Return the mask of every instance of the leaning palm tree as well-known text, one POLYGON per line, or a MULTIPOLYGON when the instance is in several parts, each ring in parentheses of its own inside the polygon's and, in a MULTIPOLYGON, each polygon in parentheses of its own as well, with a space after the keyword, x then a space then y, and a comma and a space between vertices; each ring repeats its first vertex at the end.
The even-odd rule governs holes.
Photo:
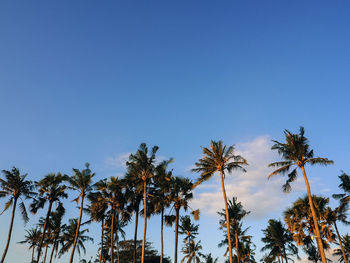
POLYGON ((230 222, 228 210, 227 199, 226 192, 224 184, 225 172, 231 173, 232 171, 237 169, 241 170, 245 172, 245 170, 242 166, 248 164, 246 160, 240 155, 235 155, 234 150, 234 146, 227 147, 222 141, 211 141, 210 148, 202 147, 203 153, 203 157, 195 164, 197 168, 192 169, 193 172, 200 172, 201 174, 195 185, 199 184, 210 179, 214 173, 219 172, 221 181, 221 185, 224 201, 226 213, 226 223, 228 242, 229 249, 230 263, 232 263, 232 251, 230 231, 230 227, 229 222, 230 222))
POLYGON ((81 223, 84 206, 84 202, 85 196, 89 194, 92 190, 93 189, 92 184, 92 179, 95 175, 89 168, 89 163, 85 163, 86 169, 81 170, 72 168, 74 173, 69 179, 69 183, 71 187, 71 189, 78 191, 79 193, 78 197, 73 200, 74 201, 78 204, 80 200, 80 212, 78 221, 77 225, 75 238, 73 242, 72 250, 69 263, 73 262, 75 250, 78 240, 79 231, 81 223))
POLYGON ((21 241, 17 243, 23 244, 27 243, 29 245, 29 249, 33 250, 32 251, 31 262, 34 262, 34 255, 35 249, 39 244, 41 237, 41 233, 39 229, 37 228, 31 228, 33 229, 26 230, 26 234, 24 235, 25 239, 22 241, 21 241))
POLYGON ((0 194, 0 198, 9 197, 8 201, 5 204, 4 210, 0 214, 1 216, 8 208, 12 206, 12 213, 9 230, 7 241, 2 257, 0 262, 3 263, 5 259, 9 246, 11 238, 14 219, 18 200, 21 200, 19 205, 21 212, 22 217, 25 223, 27 223, 29 219, 27 213, 22 196, 25 200, 33 197, 35 193, 33 191, 33 185, 31 181, 25 180, 27 175, 28 174, 21 175, 19 169, 13 167, 11 171, 4 170, 2 171, 6 179, 0 179, 0 187, 1 185, 0 194))
POLYGON ((142 250, 141 263, 144 263, 145 255, 146 236, 147 226, 147 206, 148 186, 152 183, 152 179, 154 174, 156 158, 156 153, 160 147, 154 146, 151 151, 149 156, 148 152, 148 148, 145 143, 142 143, 136 153, 129 156, 129 159, 126 164, 127 165, 128 173, 131 177, 133 177, 136 184, 142 187, 143 192, 144 218, 144 224, 143 239, 142 250))
POLYGON ((342 222, 348 225, 350 224, 350 222, 347 221, 348 203, 340 204, 340 205, 334 209, 331 209, 329 206, 326 211, 325 216, 326 219, 329 224, 334 226, 334 228, 336 231, 338 242, 343 255, 344 263, 348 263, 345 250, 344 247, 341 236, 338 229, 337 221, 338 221, 342 222))
POLYGON ((39 209, 43 208, 46 202, 48 202, 48 207, 45 221, 44 221, 41 239, 38 248, 37 258, 36 261, 39 262, 40 257, 42 248, 46 234, 51 213, 53 204, 55 203, 59 203, 61 199, 68 197, 66 192, 67 186, 63 184, 66 179, 67 181, 67 176, 63 175, 60 173, 54 174, 56 173, 50 173, 44 177, 44 178, 37 182, 35 184, 38 190, 39 197, 33 201, 31 205, 31 209, 30 209, 33 214, 36 214, 39 209))
POLYGON ((340 257, 339 262, 344 263, 348 261, 349 261, 350 257, 350 236, 349 234, 345 234, 347 235, 342 236, 342 239, 344 251, 345 253, 340 249, 335 249, 333 254, 334 256, 338 256, 340 257))
POLYGON ((270 178, 275 175, 288 173, 288 178, 282 188, 284 192, 289 192, 291 189, 291 183, 297 179, 297 170, 299 167, 302 171, 307 190, 308 197, 314 225, 316 233, 316 238, 318 247, 323 263, 327 263, 321 238, 318 224, 318 220, 312 200, 312 195, 308 179, 305 170, 305 165, 309 164, 312 165, 318 164, 325 165, 333 164, 333 161, 326 158, 314 157, 314 152, 310 148, 308 140, 304 135, 304 128, 300 127, 299 134, 294 134, 287 130, 284 131, 285 137, 285 143, 280 142, 273 140, 274 144, 271 149, 273 150, 277 150, 283 161, 271 163, 268 167, 274 167, 278 168, 267 177, 270 178), (294 166, 296 167, 290 172, 289 171, 294 166))

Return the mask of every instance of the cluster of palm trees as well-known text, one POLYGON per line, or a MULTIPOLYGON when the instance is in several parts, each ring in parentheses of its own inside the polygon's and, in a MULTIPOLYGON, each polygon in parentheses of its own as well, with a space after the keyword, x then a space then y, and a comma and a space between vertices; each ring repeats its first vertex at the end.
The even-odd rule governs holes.
MULTIPOLYGON (((101 226, 101 238, 95 262, 121 263, 120 254, 120 237, 125 238, 124 228, 134 218, 135 229, 130 262, 147 262, 147 222, 152 215, 159 214, 161 219, 160 226, 161 245, 159 263, 165 262, 163 235, 164 224, 170 226, 175 225, 174 262, 178 262, 178 234, 185 235, 182 251, 185 256, 181 262, 218 262, 209 254, 201 254, 201 241, 196 241, 199 226, 192 223, 191 216, 197 221, 200 212, 188 206, 195 187, 211 178, 215 174, 219 174, 225 209, 218 212, 220 219, 220 227, 224 233, 224 238, 219 245, 227 247, 228 263, 255 262, 255 246, 252 242, 252 236, 247 234, 248 228, 243 228, 243 220, 249 213, 235 197, 231 200, 227 198, 225 186, 225 176, 232 174, 233 170, 246 171, 244 167, 248 164, 244 157, 235 154, 234 146, 227 147, 222 141, 211 141, 209 148, 202 147, 203 156, 196 162, 193 171, 201 174, 194 182, 188 178, 174 176, 168 166, 174 159, 157 162, 156 155, 159 147, 155 146, 149 150, 146 144, 142 143, 135 154, 131 154, 126 164, 126 173, 123 178, 113 177, 94 182, 95 173, 90 170, 89 163, 83 170, 73 169, 73 175, 49 174, 39 181, 32 182, 15 167, 10 171, 3 170, 4 179, 0 179, 0 197, 8 197, 3 213, 12 206, 12 213, 7 241, 0 263, 4 262, 9 248, 16 209, 17 205, 25 222, 29 221, 25 200, 30 200, 29 211, 34 214, 46 206, 46 216, 41 218, 35 228, 26 231, 25 239, 19 243, 27 243, 32 251, 31 262, 45 262, 50 247, 50 262, 66 253, 70 252, 69 262, 73 263, 75 251, 85 250, 84 242, 92 240, 86 233, 89 229, 82 229, 85 224, 96 222, 101 226), (65 210, 62 201, 68 197, 68 189, 77 193, 74 199, 79 208, 79 215, 63 225, 65 210), (141 252, 138 248, 138 230, 139 215, 143 216, 143 233, 141 252), (182 211, 191 210, 190 215, 181 216, 182 211)), ((285 129, 285 142, 273 141, 272 150, 277 150, 283 160, 268 165, 277 168, 267 178, 280 174, 288 176, 282 188, 285 192, 291 191, 291 183, 296 180, 299 170, 301 171, 307 188, 307 196, 299 199, 283 213, 286 226, 280 220, 270 219, 261 242, 265 244, 261 251, 266 252, 263 262, 288 262, 292 256, 299 257, 297 246, 301 246, 311 261, 327 263, 324 250, 329 248, 331 242, 340 246, 333 252, 340 257, 340 261, 347 263, 350 253, 350 239, 348 234, 341 236, 336 222, 348 223, 346 216, 350 199, 350 180, 348 175, 344 173, 340 176, 342 193, 332 196, 339 200, 339 206, 333 210, 329 206, 329 199, 312 195, 305 167, 316 164, 326 165, 334 163, 326 158, 315 157, 301 126, 299 133, 294 134, 285 129)))

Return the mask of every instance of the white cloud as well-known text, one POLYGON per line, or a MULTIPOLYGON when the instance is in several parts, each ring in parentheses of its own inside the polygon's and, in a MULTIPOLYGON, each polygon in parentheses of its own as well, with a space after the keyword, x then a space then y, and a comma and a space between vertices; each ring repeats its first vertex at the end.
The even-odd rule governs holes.
POLYGON ((112 157, 107 157, 105 161, 107 165, 112 167, 115 168, 125 168, 126 166, 126 162, 128 159, 131 153, 129 152, 124 152, 126 153, 119 154, 112 157))
MULTIPOLYGON (((270 213, 274 213, 287 206, 289 196, 283 193, 281 188, 286 178, 276 177, 269 180, 266 177, 271 173, 272 169, 268 167, 268 164, 276 160, 277 156, 275 152, 271 151, 271 141, 269 136, 260 136, 251 141, 236 144, 236 153, 242 155, 250 165, 246 167, 247 173, 236 171, 226 176, 225 185, 227 196, 230 200, 235 195, 247 210, 251 211, 250 218, 255 220, 263 218, 270 213)), ((210 181, 198 187, 195 192, 195 197, 192 202, 192 206, 200 209, 203 213, 216 216, 216 212, 221 210, 224 206, 219 175, 215 175, 210 181)), ((304 191, 303 183, 300 179, 292 184, 293 192, 304 191)))

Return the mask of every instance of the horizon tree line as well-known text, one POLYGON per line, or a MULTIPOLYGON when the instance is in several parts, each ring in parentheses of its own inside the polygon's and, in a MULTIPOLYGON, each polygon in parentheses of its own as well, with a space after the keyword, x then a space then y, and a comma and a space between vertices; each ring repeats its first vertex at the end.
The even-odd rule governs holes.
MULTIPOLYGON (((174 263, 178 262, 178 234, 186 234, 183 249, 185 262, 216 262, 210 254, 201 254, 201 241, 195 242, 198 226, 192 224, 189 216, 180 217, 180 211, 190 209, 194 219, 198 219, 199 211, 190 207, 189 202, 193 197, 193 188, 208 180, 216 173, 220 178, 225 210, 217 212, 221 218, 219 224, 224 231, 225 239, 218 245, 227 247, 228 263, 255 262, 254 253, 255 247, 242 224, 242 219, 249 214, 235 196, 231 201, 227 197, 224 181, 226 175, 231 175, 234 170, 246 172, 245 168, 248 164, 244 157, 235 154, 234 145, 228 147, 221 141, 210 141, 210 148, 202 147, 202 156, 191 171, 200 173, 199 178, 194 182, 188 178, 173 176, 172 170, 168 170, 168 166, 173 162, 172 158, 158 163, 156 157, 158 146, 152 147, 150 151, 145 143, 141 144, 135 154, 131 154, 126 164, 127 170, 124 178, 112 177, 93 183, 95 173, 91 172, 88 162, 83 170, 73 169, 73 175, 64 175, 60 173, 52 173, 35 182, 26 180, 27 174, 21 175, 19 169, 14 167, 10 171, 2 170, 6 179, 0 179, 0 197, 8 197, 4 210, 0 215, 12 206, 12 212, 7 241, 0 263, 4 262, 9 248, 17 204, 19 202, 20 212, 25 223, 29 221, 25 200, 31 200, 29 211, 34 215, 47 204, 46 216, 41 218, 35 228, 26 231, 25 239, 20 243, 28 243, 32 253, 31 262, 45 262, 51 246, 50 263, 57 257, 70 252, 69 263, 73 263, 75 251, 85 251, 84 242, 93 240, 87 235, 88 229, 81 230, 81 226, 95 222, 101 223, 101 237, 98 252, 98 256, 94 262, 120 262, 120 237, 125 238, 124 228, 134 216, 135 229, 132 250, 132 263, 147 262, 146 254, 147 221, 153 214, 160 214, 161 251, 158 262, 162 263, 167 261, 164 256, 163 230, 164 224, 170 226, 175 225, 174 263), (79 194, 72 200, 78 204, 79 216, 69 220, 69 224, 61 224, 65 211, 62 201, 68 197, 67 190, 73 190, 79 194), (137 234, 139 214, 144 217, 142 244, 139 256, 137 234)), ((284 131, 285 142, 273 140, 274 144, 271 149, 276 150, 283 160, 272 163, 268 166, 276 168, 267 179, 279 174, 288 176, 282 189, 285 193, 290 191, 292 182, 296 180, 299 170, 301 170, 307 190, 307 195, 293 203, 284 213, 284 218, 287 228, 279 220, 270 220, 267 228, 262 230, 265 236, 262 240, 266 245, 261 250, 269 252, 263 257, 264 262, 289 262, 291 256, 299 257, 297 246, 301 246, 311 261, 327 263, 324 250, 329 248, 331 242, 340 246, 334 255, 340 256, 340 262, 348 263, 349 253, 349 235, 340 235, 336 222, 348 224, 347 215, 350 196, 349 176, 343 172, 339 178, 342 182, 339 186, 343 193, 332 196, 339 201, 339 206, 332 210, 328 205, 330 199, 312 195, 308 178, 304 166, 318 164, 325 165, 334 164, 328 158, 315 157, 307 139, 304 135, 304 129, 302 126, 298 134, 294 134, 287 130, 284 131)))

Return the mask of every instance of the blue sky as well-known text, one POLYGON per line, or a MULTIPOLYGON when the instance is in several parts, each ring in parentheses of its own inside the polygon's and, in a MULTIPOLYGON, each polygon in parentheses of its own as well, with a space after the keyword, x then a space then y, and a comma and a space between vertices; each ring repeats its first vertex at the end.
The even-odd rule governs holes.
MULTIPOLYGON (((0 133, 0 169, 10 169, 14 164, 36 181, 48 172, 71 173, 72 168, 82 168, 85 162, 90 162, 97 179, 123 173, 124 169, 118 163, 119 157, 135 151, 141 142, 160 146, 159 155, 166 158, 174 157, 174 173, 195 178, 188 170, 201 155, 200 146, 207 146, 211 139, 221 139, 227 144, 236 144, 240 151, 260 159, 252 165, 254 172, 245 174, 245 178, 266 177, 263 163, 275 158, 264 150, 258 156, 253 154, 255 145, 267 150, 271 139, 283 140, 283 129, 297 130, 303 124, 316 154, 334 159, 335 165, 328 168, 311 168, 310 173, 316 191, 326 195, 337 191, 337 177, 341 169, 348 171, 349 128, 350 66, 349 3, 345 1, 230 1, 1 1, 0 8, 0 118, 2 125, 0 133)), ((202 243, 206 251, 221 256, 223 252, 215 246, 222 235, 217 229, 217 217, 204 213, 200 222, 202 243)), ((259 235, 267 220, 283 210, 283 206, 249 221, 259 249, 259 235)), ((16 228, 8 255, 10 262, 22 259, 16 251, 22 249, 15 245, 23 236, 23 223, 16 217, 16 228)), ((151 219, 150 239, 158 250, 158 218, 151 219)), ((245 179, 237 175, 237 181, 227 182, 243 196, 238 197, 250 204, 244 193, 233 187, 237 184, 244 186, 245 179)), ((199 189, 195 196, 197 206, 201 205, 204 189, 199 189)), ((78 210, 71 205, 66 217, 78 216, 78 210)), ((8 214, 0 216, 0 225, 8 225, 8 214)), ((293 200, 303 192, 302 188, 285 199, 293 200)), ((97 226, 91 226, 91 233, 98 240, 97 226)), ((7 227, 1 227, 0 234, 7 235, 7 227)), ((167 248, 166 254, 173 256, 173 248, 167 248)), ((89 249, 94 256, 96 247, 92 245, 89 249)), ((168 238, 173 235, 172 230, 167 229, 168 238)), ((133 236, 131 226, 127 237, 133 236)), ((277 190, 275 195, 285 196, 277 190)))

